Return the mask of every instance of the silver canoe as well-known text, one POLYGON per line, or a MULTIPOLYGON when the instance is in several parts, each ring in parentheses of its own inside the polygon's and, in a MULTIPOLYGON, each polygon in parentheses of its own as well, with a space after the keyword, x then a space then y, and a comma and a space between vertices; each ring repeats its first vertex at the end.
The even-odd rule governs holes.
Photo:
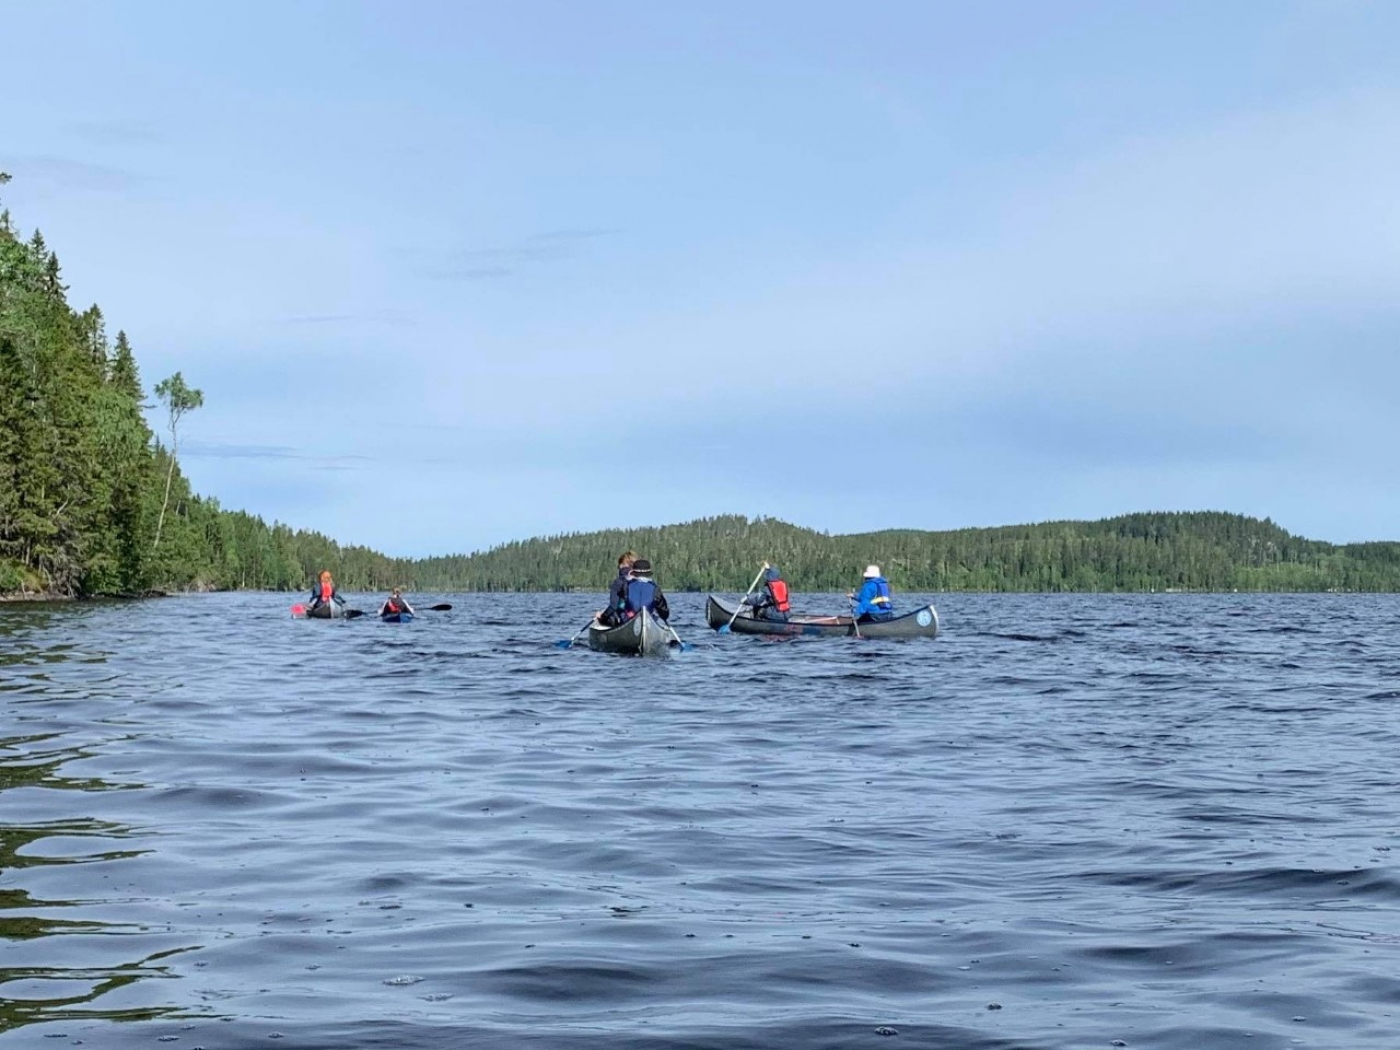
POLYGON ((735 618, 736 606, 722 601, 710 595, 707 602, 706 614, 709 625, 718 630, 734 617, 730 630, 735 633, 783 636, 843 637, 856 635, 869 638, 895 638, 936 637, 939 627, 939 619, 935 608, 930 604, 889 620, 855 625, 851 616, 790 616, 786 622, 772 621, 754 617, 750 609, 744 607, 735 618))
POLYGON ((607 627, 594 623, 588 629, 589 646, 592 650, 631 655, 659 655, 667 653, 673 648, 679 648, 681 643, 673 631, 650 610, 644 609, 625 623, 612 627, 607 627))

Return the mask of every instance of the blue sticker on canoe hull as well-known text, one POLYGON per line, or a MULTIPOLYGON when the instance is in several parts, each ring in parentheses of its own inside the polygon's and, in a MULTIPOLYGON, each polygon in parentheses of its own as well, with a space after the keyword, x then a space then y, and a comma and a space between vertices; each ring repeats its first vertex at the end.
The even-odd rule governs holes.
POLYGON ((933 617, 930 609, 924 609, 919 612, 916 617, 916 621, 920 627, 928 627, 932 622, 933 617))

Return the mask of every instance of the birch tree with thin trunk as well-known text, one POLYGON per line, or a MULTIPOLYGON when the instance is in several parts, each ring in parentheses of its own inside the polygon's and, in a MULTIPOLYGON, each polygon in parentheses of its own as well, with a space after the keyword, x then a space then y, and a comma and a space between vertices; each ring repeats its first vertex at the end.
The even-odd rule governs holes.
POLYGON ((178 423, 183 415, 203 405, 203 391, 187 387, 181 373, 177 372, 159 383, 155 388, 156 395, 167 408, 169 429, 172 443, 163 500, 152 549, 156 550, 160 541, 164 518, 167 510, 178 448, 178 423))

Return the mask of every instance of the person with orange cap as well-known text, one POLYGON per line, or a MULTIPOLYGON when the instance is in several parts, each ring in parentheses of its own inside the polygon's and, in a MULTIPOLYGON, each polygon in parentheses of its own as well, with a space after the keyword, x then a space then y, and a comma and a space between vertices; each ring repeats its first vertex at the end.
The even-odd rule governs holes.
POLYGON ((848 598, 853 601, 852 614, 858 623, 880 622, 894 618, 894 610, 889 583, 883 576, 878 565, 870 564, 863 573, 863 583, 858 593, 848 593, 848 598))
POLYGON ((332 578, 332 574, 327 570, 323 570, 319 575, 318 581, 313 587, 308 608, 308 612, 332 601, 341 606, 345 605, 345 600, 340 596, 332 578))

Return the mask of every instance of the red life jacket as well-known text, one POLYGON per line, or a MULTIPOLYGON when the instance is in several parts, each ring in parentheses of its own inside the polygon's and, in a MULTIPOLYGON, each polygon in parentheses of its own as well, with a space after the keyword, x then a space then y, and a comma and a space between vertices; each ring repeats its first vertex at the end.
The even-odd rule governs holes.
POLYGON ((329 602, 332 598, 334 589, 332 582, 322 582, 320 585, 320 596, 322 602, 329 602))
POLYGON ((775 609, 786 614, 790 609, 789 593, 787 583, 782 580, 774 580, 769 582, 768 587, 773 599, 775 609))

